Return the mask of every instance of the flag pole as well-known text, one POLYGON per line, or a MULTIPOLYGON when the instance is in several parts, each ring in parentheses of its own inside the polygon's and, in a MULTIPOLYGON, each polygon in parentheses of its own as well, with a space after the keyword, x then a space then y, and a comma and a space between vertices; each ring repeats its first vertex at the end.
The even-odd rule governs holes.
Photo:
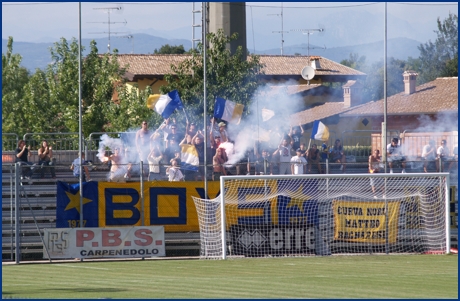
POLYGON ((189 122, 188 116, 185 110, 185 108, 183 108, 183 110, 186 120, 187 125, 189 122))

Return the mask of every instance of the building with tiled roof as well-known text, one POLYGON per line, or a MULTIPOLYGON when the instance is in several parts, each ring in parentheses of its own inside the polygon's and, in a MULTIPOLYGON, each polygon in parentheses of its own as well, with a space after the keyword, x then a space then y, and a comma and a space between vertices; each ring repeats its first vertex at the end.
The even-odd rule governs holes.
MULTIPOLYGON (((407 90, 397 94, 387 97, 387 115, 406 115, 426 115, 444 113, 458 114, 458 77, 450 77, 448 78, 438 78, 435 80, 416 87, 414 92, 410 93, 407 90)), ((382 117, 384 109, 384 99, 371 102, 342 114, 343 117, 382 117)))
MULTIPOLYGON (((420 156, 422 147, 429 139, 433 138, 437 141, 443 139, 447 139, 451 150, 458 141, 458 77, 440 78, 419 86, 415 85, 417 73, 409 71, 403 73, 405 88, 403 92, 387 97, 387 138, 396 137, 401 138, 406 148, 407 155, 420 156)), ((342 137, 343 140, 349 134, 355 138, 359 136, 368 136, 369 144, 373 148, 381 149, 382 145, 380 137, 384 116, 384 99, 361 104, 358 96, 361 84, 349 80, 343 87, 344 93, 342 102, 333 102, 325 103, 291 115, 290 121, 292 125, 303 124, 305 129, 309 129, 315 120, 320 120, 328 126, 333 135, 333 139, 342 137)), ((344 144, 351 143, 344 140, 344 144)))
MULTIPOLYGON (((322 57, 316 56, 296 56, 260 55, 260 61, 263 66, 260 78, 265 83, 281 83, 290 80, 294 80, 301 85, 309 83, 301 77, 301 70, 306 66, 312 66, 316 71, 315 77, 311 80, 309 84, 319 84, 327 82, 340 82, 344 83, 350 80, 364 79, 366 74, 356 70, 322 57)), ((173 74, 171 70, 171 65, 175 65, 192 56, 189 54, 119 54, 118 61, 121 67, 127 66, 127 71, 125 75, 128 81, 128 85, 137 84, 141 90, 147 86, 151 86, 154 92, 158 92, 160 87, 165 84, 164 79, 164 74, 173 74)))

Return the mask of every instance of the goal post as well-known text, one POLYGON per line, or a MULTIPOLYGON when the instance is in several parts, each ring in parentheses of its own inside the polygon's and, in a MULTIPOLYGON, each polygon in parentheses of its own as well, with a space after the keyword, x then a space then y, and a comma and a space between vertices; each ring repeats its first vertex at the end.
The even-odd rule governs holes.
POLYGON ((417 173, 415 174, 350 174, 328 175, 298 175, 222 176, 220 180, 220 195, 214 199, 202 199, 193 197, 199 221, 201 246, 200 258, 211 259, 225 259, 229 256, 247 257, 302 256, 344 254, 400 254, 423 253, 448 254, 450 252, 449 173, 417 173))

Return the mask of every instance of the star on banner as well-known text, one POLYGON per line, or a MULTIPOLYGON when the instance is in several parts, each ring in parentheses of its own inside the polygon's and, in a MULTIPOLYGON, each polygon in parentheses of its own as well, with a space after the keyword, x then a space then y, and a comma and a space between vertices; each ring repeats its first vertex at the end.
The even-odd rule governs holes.
MULTIPOLYGON (((70 201, 66 207, 64 211, 71 210, 69 209, 75 208, 80 214, 80 194, 78 191, 75 195, 71 193, 66 191, 66 194, 70 201)), ((83 205, 93 201, 91 199, 85 198, 83 196, 83 205)))
POLYGON ((304 195, 302 191, 303 186, 301 184, 296 191, 287 191, 287 194, 291 199, 287 205, 286 204, 286 208, 289 208, 297 206, 300 211, 304 213, 304 203, 310 199, 311 197, 307 195, 304 195), (299 199, 299 195, 303 195, 302 199, 299 199))

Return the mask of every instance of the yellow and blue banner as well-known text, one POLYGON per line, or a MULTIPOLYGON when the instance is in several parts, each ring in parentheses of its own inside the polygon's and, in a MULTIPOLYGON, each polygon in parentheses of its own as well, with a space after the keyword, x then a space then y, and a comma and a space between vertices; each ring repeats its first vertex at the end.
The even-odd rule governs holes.
POLYGON ((181 169, 185 170, 198 171, 199 163, 199 155, 194 145, 188 144, 183 144, 181 147, 181 169))

